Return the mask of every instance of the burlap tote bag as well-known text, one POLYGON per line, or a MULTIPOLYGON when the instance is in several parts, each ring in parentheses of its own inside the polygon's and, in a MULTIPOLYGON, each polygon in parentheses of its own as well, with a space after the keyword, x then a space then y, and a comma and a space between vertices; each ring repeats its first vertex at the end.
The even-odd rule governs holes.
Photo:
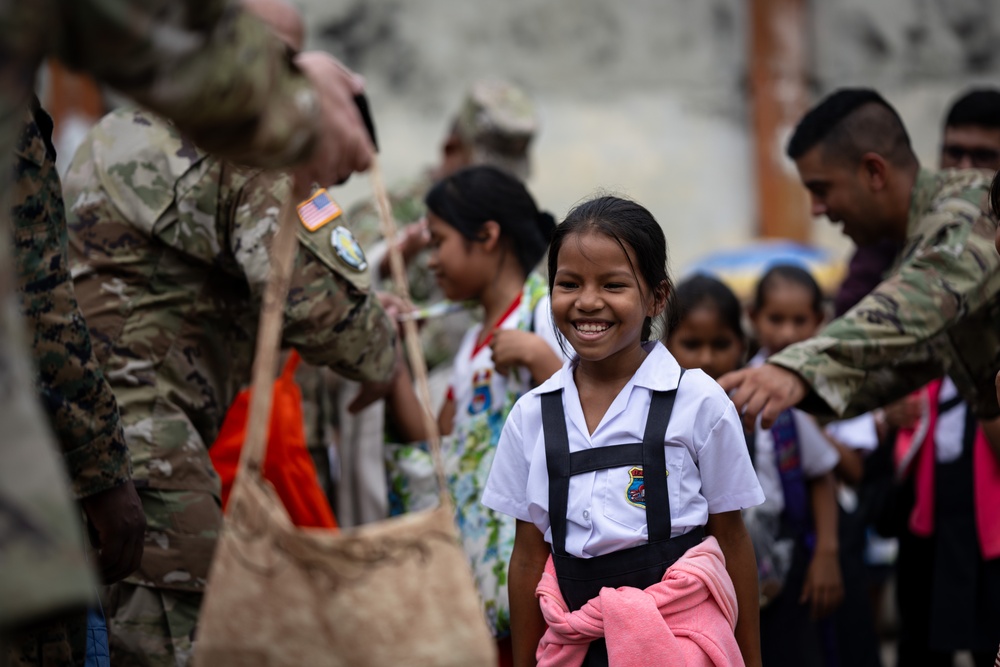
MULTIPOLYGON (((265 296, 256 356, 247 438, 208 583, 195 643, 195 664, 201 667, 309 666, 495 666, 495 644, 486 625, 467 559, 462 549, 445 488, 438 437, 431 438, 442 499, 440 507, 340 532, 294 526, 275 492, 260 474, 266 446, 267 421, 289 271, 297 245, 294 214, 288 205, 273 247, 272 277, 265 296)), ((429 405, 423 358, 415 331, 407 331, 408 350, 425 406, 429 405)), ((377 164, 372 175, 386 237, 393 248, 394 230, 377 164)), ((401 261, 392 257, 394 279, 405 296, 406 289, 401 261)), ((435 422, 426 409, 429 430, 435 422)))

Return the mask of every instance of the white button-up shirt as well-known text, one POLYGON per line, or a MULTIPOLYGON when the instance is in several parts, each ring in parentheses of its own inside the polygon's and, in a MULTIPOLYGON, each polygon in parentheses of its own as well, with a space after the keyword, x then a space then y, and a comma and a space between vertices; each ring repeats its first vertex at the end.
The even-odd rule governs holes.
MULTIPOLYGON (((793 408, 793 415, 798 441, 801 466, 804 476, 808 479, 816 478, 834 469, 839 460, 839 454, 812 417, 805 413, 793 408)), ((771 430, 762 428, 759 417, 755 426, 755 458, 754 465, 766 499, 761 508, 773 513, 779 513, 784 510, 785 505, 779 470, 775 458, 775 444, 771 430)), ((767 357, 767 351, 762 351, 749 362, 748 367, 758 367, 764 363, 767 357)))
MULTIPOLYGON (((540 395, 561 388, 570 452, 598 447, 642 442, 652 392, 677 388, 681 369, 667 349, 659 342, 647 344, 648 356, 611 405, 593 434, 589 433, 573 375, 573 363, 568 363, 545 383, 520 398, 505 423, 482 502, 495 510, 535 524, 550 544, 552 539, 548 509, 548 483, 540 395)), ((749 458, 743 430, 733 404, 719 386, 699 369, 685 372, 664 438, 672 536, 678 536, 707 523, 708 515, 747 508, 761 503, 764 497, 749 458)), ((631 465, 571 476, 569 487, 566 551, 576 557, 593 557, 643 544, 649 540, 644 506, 631 502, 628 490, 632 482, 631 465)))

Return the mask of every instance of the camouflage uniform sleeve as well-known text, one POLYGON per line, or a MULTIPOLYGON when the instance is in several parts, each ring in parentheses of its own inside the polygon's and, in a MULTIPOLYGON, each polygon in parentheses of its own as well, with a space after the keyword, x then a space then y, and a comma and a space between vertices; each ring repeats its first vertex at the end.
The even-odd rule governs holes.
POLYGON ((76 497, 81 498, 118 486, 130 479, 130 461, 120 422, 117 404, 94 356, 87 326, 77 303, 68 266, 68 235, 59 177, 41 130, 29 110, 15 156, 12 220, 14 229, 15 259, 19 291, 32 348, 42 402, 59 442, 76 497))
MULTIPOLYGON (((956 356, 973 357, 975 350, 957 350, 952 330, 996 300, 1000 288, 1000 261, 993 242, 997 222, 983 215, 975 204, 954 200, 924 218, 918 227, 929 231, 922 242, 908 252, 899 268, 858 304, 810 340, 791 346, 767 361, 798 373, 814 392, 799 407, 820 414, 831 411, 840 416, 853 416, 887 403, 954 369, 956 356)), ((990 377, 998 369, 989 368, 990 377)))
MULTIPOLYGON (((175 122, 180 129, 208 151, 233 161, 264 167, 283 167, 303 161, 311 149, 319 124, 319 105, 311 84, 294 65, 285 44, 255 18, 240 9, 238 3, 225 0, 87 0, 49 0, 56 4, 64 39, 54 40, 55 54, 71 67, 86 69, 101 80, 175 122)), ((49 23, 51 16, 33 3, 16 3, 27 6, 23 11, 34 14, 24 20, 49 23)))
MULTIPOLYGON (((283 342, 294 346, 309 364, 328 367, 349 379, 385 381, 391 373, 395 359, 395 334, 393 326, 371 289, 368 267, 353 267, 338 256, 330 239, 340 220, 333 220, 312 233, 299 224, 299 249, 293 270, 285 312, 283 342)), ((290 179, 265 172, 253 177, 242 190, 234 215, 233 245, 235 254, 257 299, 262 297, 269 266, 265 251, 277 226, 282 201, 289 196, 290 179)))

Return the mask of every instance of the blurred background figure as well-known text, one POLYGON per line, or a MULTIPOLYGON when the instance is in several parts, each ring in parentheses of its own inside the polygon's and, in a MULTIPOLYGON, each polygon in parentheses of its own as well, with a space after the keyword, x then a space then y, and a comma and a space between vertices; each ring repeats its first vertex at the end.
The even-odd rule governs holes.
MULTIPOLYGON (((468 166, 493 166, 523 182, 531 172, 530 149, 539 125, 534 104, 525 92, 510 82, 483 78, 468 88, 441 144, 437 162, 390 191, 391 210, 401 232, 398 243, 408 267, 407 275, 412 299, 421 306, 438 303, 445 299, 428 265, 429 253, 425 251, 430 238, 425 217, 424 197, 434 183, 468 166)), ((336 473, 329 483, 340 523, 346 526, 359 525, 387 515, 386 487, 382 469, 381 439, 386 423, 383 403, 379 400, 356 415, 350 407, 359 390, 358 385, 329 373, 307 367, 298 370, 307 414, 320 417, 310 419, 307 435, 318 466, 322 469, 324 452, 334 451, 336 473), (331 431, 322 414, 333 420, 332 438, 323 439, 323 434, 331 431), (337 445, 333 451, 323 446, 332 440, 337 445)), ((432 395, 437 404, 442 403, 449 379, 453 358, 465 334, 478 321, 477 309, 469 307, 421 322, 421 339, 431 376, 432 395)), ((361 244, 368 251, 374 283, 390 290, 388 259, 375 204, 370 198, 351 207, 345 218, 361 244)))

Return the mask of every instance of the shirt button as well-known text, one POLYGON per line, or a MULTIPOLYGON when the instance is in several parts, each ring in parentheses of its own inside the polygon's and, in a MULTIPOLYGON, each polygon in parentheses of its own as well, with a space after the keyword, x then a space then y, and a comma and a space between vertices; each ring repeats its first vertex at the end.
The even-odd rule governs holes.
POLYGON ((589 520, 590 516, 590 514, 589 510, 584 510, 583 513, 584 520, 585 519, 589 520))

